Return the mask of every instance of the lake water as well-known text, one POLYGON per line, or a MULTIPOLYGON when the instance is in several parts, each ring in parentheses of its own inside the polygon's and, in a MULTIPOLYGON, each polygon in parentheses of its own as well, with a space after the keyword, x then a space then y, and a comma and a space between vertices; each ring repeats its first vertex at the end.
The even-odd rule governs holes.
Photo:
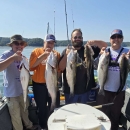
MULTIPOLYGON (((23 56, 24 55, 28 58, 29 58, 31 53, 34 48, 37 48, 35 47, 29 47, 29 46, 25 48, 23 52, 23 56)), ((3 81, 2 72, 0 72, 0 90, 3 94, 3 81)), ((0 55, 5 51, 11 49, 10 47, 6 46, 2 47, 0 47, 0 55)), ((61 53, 65 47, 55 47, 55 51, 56 50, 61 53)), ((127 84, 128 87, 130 87, 130 75, 128 75, 127 84)), ((96 76, 96 72, 95 70, 95 74, 96 76)))

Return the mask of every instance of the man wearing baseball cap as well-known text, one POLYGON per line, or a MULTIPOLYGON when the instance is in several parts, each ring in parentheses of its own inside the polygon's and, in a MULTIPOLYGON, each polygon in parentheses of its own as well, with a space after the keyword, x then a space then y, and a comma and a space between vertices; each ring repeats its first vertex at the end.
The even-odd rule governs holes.
MULTIPOLYGON (((111 124, 111 130, 118 130, 119 118, 120 118, 121 110, 124 104, 125 96, 126 85, 123 86, 123 89, 120 85, 121 81, 120 73, 119 59, 122 55, 124 53, 128 55, 130 55, 129 49, 125 48, 122 47, 123 41, 123 34, 122 30, 118 29, 116 29, 112 31, 110 35, 110 41, 111 47, 106 50, 110 53, 110 58, 109 62, 107 78, 104 86, 105 96, 101 95, 98 95, 98 101, 97 99, 98 104, 105 104, 114 102, 112 103, 115 103, 111 106, 106 107, 102 108, 102 111, 110 118, 111 124)), ((125 68, 123 69, 128 69, 126 68, 125 68)))
POLYGON ((28 112, 27 108, 24 112, 24 106, 23 93, 22 86, 20 80, 20 75, 19 66, 22 59, 22 52, 23 50, 27 45, 26 41, 24 41, 21 35, 15 34, 17 35, 13 35, 10 39, 10 43, 6 44, 11 47, 11 49, 7 51, 4 52, 0 57, 0 71, 3 71, 4 83, 4 96, 6 96, 8 101, 8 106, 11 117, 11 120, 13 125, 13 129, 16 130, 23 130, 22 119, 24 123, 26 128, 30 130, 34 130, 37 128, 33 126, 32 125, 32 124, 28 118, 28 112))
POLYGON ((41 128, 41 130, 46 130, 47 126, 47 120, 48 116, 47 113, 48 113, 46 109, 48 100, 48 91, 46 86, 45 75, 45 65, 46 60, 52 50, 57 56, 58 61, 60 57, 60 55, 57 51, 53 50, 54 46, 56 42, 55 36, 52 34, 47 34, 44 39, 44 43, 43 47, 34 49, 31 54, 30 59, 30 70, 33 71, 34 71, 34 75, 32 76, 33 84, 33 88, 34 96, 36 103, 38 107, 39 124, 41 128))

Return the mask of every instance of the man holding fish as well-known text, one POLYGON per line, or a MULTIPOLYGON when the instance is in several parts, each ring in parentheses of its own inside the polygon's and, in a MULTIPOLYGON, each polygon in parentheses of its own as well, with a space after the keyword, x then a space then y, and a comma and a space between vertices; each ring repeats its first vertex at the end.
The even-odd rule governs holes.
MULTIPOLYGON (((28 110, 23 108, 25 108, 24 104, 25 106, 23 95, 23 87, 20 80, 20 72, 19 67, 21 62, 23 58, 22 53, 23 49, 27 46, 27 44, 23 39, 21 35, 13 35, 10 39, 10 43, 6 44, 12 48, 12 49, 9 50, 4 52, 0 57, 0 71, 3 71, 4 89, 4 96, 6 96, 8 101, 8 106, 11 117, 11 119, 13 126, 13 130, 23 130, 23 126, 22 121, 24 122, 25 127, 29 130, 34 130, 38 127, 32 126, 32 124, 28 118, 28 110)), ((28 105, 28 100, 26 103, 27 107, 28 105)), ((27 97, 27 94, 26 95, 27 97)))
POLYGON ((92 88, 96 87, 96 85, 94 79, 93 59, 94 58, 95 58, 99 55, 101 47, 107 47, 107 45, 105 42, 96 40, 97 41, 88 41, 88 42, 84 47, 83 44, 83 40, 82 31, 79 29, 74 29, 71 34, 71 38, 72 48, 68 48, 64 50, 60 59, 59 66, 60 69, 63 73, 64 92, 65 96, 65 100, 66 104, 75 103, 82 103, 86 104, 88 99, 89 94, 91 89, 92 88))
POLYGON ((41 48, 37 48, 32 51, 30 58, 30 70, 34 72, 33 77, 32 75, 33 84, 33 88, 34 96, 38 109, 39 123, 42 130, 46 129, 47 127, 47 118, 48 114, 47 107, 47 103, 50 95, 51 99, 51 112, 56 106, 56 94, 58 90, 57 87, 57 71, 58 66, 57 66, 60 55, 57 51, 53 50, 56 40, 54 35, 50 34, 49 34, 45 36, 44 42, 44 46, 41 48))
POLYGON ((130 56, 130 52, 127 48, 123 48, 122 46, 123 38, 123 34, 122 30, 118 29, 116 29, 111 32, 110 39, 111 47, 110 47, 104 51, 99 60, 98 68, 97 73, 98 71, 98 78, 100 87, 98 99, 97 101, 99 105, 103 104, 112 103, 113 101, 114 105, 106 107, 103 107, 102 110, 110 119, 111 121, 111 130, 118 130, 119 119, 121 112, 121 108, 123 107, 125 98, 126 82, 126 81, 130 67, 129 69, 130 60, 129 57, 130 56))

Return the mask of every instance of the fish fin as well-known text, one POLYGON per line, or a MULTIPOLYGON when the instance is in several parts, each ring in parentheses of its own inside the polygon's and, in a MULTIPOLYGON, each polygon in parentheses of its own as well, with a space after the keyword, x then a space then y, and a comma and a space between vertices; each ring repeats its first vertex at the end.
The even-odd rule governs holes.
POLYGON ((71 62, 70 67, 72 70, 72 64, 71 62))
POLYGON ((99 89, 99 90, 98 94, 101 95, 105 96, 105 93, 103 89, 99 89))
POLYGON ((54 73, 54 68, 52 66, 52 73, 54 73))

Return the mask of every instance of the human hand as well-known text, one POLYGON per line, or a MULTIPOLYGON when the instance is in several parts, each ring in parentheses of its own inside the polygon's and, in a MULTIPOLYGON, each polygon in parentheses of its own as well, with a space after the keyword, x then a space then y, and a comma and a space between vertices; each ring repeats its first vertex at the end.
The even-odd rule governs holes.
POLYGON ((14 55, 12 55, 13 60, 16 61, 21 61, 22 60, 22 56, 21 51, 17 51, 14 55))
POLYGON ((69 45, 68 44, 66 51, 66 53, 64 54, 68 55, 70 51, 72 48, 71 49, 69 45))
POLYGON ((129 60, 130 58, 130 50, 126 53, 126 56, 129 60))
POLYGON ((87 43, 85 45, 95 46, 95 41, 94 40, 91 40, 87 41, 87 43))
POLYGON ((130 56, 130 49, 127 54, 128 55, 130 56))
POLYGON ((51 48, 46 48, 44 54, 45 57, 43 58, 47 58, 52 50, 51 48))
POLYGON ((106 48, 107 47, 102 47, 100 51, 100 55, 101 55, 105 52, 106 48))

